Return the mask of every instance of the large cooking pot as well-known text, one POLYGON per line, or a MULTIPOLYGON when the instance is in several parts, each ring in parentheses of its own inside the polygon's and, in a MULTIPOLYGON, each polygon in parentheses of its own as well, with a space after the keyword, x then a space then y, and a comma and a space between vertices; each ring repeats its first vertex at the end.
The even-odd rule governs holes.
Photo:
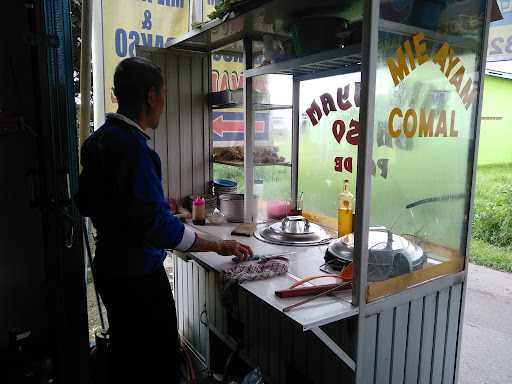
MULTIPOLYGON (((368 282, 380 281, 414 271, 421 268, 426 260, 426 256, 421 247, 406 238, 393 233, 384 227, 370 227, 368 235, 368 248, 369 252, 368 261, 368 282)), ((326 252, 325 259, 326 263, 334 269, 341 270, 343 266, 353 261, 354 241, 354 237, 352 233, 331 242, 326 252)))
POLYGON ((226 194, 219 195, 219 205, 221 211, 229 222, 239 223, 244 222, 244 194, 238 193, 230 193, 226 194))
POLYGON ((326 244, 332 239, 332 235, 318 225, 310 222, 302 216, 288 216, 281 221, 265 227, 258 229, 255 234, 255 237, 260 240, 268 243, 295 246, 305 246, 326 244))

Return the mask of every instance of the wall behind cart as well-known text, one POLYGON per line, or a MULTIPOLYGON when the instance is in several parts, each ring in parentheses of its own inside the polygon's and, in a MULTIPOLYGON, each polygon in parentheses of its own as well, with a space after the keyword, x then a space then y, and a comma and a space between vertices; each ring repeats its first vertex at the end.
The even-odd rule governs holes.
POLYGON ((480 134, 480 141, 478 159, 478 165, 501 164, 512 163, 512 111, 510 107, 510 98, 512 94, 512 79, 493 76, 486 76, 484 86, 481 127, 480 134))

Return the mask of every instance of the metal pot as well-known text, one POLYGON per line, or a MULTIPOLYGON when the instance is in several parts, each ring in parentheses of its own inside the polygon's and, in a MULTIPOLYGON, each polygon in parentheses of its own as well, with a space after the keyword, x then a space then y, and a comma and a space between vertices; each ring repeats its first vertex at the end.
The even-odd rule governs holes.
POLYGON ((232 193, 228 194, 223 194, 219 196, 220 208, 221 211, 229 222, 239 223, 244 221, 244 194, 236 193, 232 193))
MULTIPOLYGON (((368 235, 368 248, 369 252, 368 261, 368 281, 372 282, 376 281, 380 281, 416 270, 422 268, 426 258, 422 248, 411 241, 403 237, 393 233, 384 227, 370 227, 368 235)), ((354 234, 350 234, 331 242, 326 252, 325 262, 335 269, 341 269, 344 264, 352 262, 353 258, 354 244, 354 234)))

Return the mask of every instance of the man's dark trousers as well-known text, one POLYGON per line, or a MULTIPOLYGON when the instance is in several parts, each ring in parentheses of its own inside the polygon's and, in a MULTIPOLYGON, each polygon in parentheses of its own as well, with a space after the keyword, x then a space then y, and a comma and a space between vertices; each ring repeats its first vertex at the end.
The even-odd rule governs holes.
POLYGON ((97 288, 107 310, 111 340, 111 352, 109 357, 108 372, 109 383, 174 383, 179 365, 179 346, 175 305, 170 285, 164 267, 160 266, 154 272, 137 275, 118 277, 106 276, 96 273, 95 278, 97 288))

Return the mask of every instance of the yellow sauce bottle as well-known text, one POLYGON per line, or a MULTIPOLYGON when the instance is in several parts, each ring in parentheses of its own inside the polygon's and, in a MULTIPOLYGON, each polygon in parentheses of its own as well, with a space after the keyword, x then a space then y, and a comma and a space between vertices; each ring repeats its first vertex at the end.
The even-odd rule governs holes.
POLYGON ((353 194, 349 190, 349 181, 344 179, 343 190, 339 195, 338 218, 338 236, 343 236, 352 233, 352 222, 353 204, 354 198, 353 194))

